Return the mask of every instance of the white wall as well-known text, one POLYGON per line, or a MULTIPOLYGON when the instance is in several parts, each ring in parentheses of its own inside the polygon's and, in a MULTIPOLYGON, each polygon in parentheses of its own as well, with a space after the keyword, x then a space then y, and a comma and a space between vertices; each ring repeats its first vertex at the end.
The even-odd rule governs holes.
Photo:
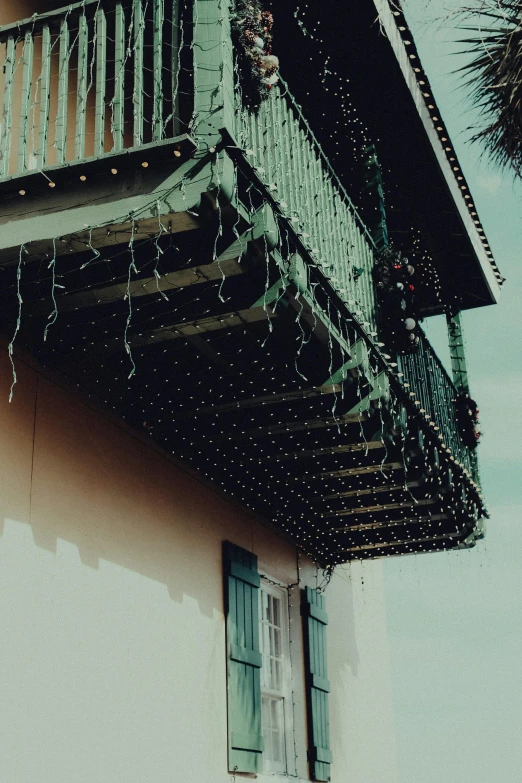
MULTIPOLYGON (((0 780, 9 783, 173 783, 216 783, 230 781, 227 766, 225 647, 221 545, 225 538, 254 551, 272 576, 291 584, 297 577, 295 548, 173 462, 153 445, 17 361, 18 380, 12 404, 7 403, 11 375, 8 356, 0 351, 0 619, 3 640, 0 649, 0 780)), ((327 590, 329 670, 334 783, 396 783, 393 732, 380 564, 339 569, 327 590)), ((307 778, 301 626, 298 587, 291 590, 291 624, 298 769, 301 778, 307 778)), ((301 559, 302 582, 315 586, 320 578, 311 562, 301 559)))

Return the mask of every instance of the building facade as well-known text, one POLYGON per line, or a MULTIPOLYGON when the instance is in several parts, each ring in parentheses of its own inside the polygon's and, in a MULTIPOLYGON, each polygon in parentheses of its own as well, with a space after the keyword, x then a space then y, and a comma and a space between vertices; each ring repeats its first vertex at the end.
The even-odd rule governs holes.
POLYGON ((485 507, 478 474, 476 405, 469 394, 460 312, 496 302, 502 281, 400 10, 381 0, 365 3, 349 31, 339 26, 340 2, 324 10, 337 77, 353 81, 352 100, 371 129, 352 130, 345 102, 325 100, 325 78, 313 57, 316 38, 293 11, 224 0, 88 0, 65 7, 28 1, 1 6, 0 261, 2 272, 2 441, 1 494, 2 620, 8 639, 3 651, 3 780, 216 781, 247 777, 392 783, 397 780, 380 557, 471 547, 484 535, 485 507), (418 322, 442 312, 447 315, 453 377, 448 376, 418 322), (288 41, 300 42, 301 61, 282 56, 288 41), (372 89, 363 76, 372 47, 372 89))

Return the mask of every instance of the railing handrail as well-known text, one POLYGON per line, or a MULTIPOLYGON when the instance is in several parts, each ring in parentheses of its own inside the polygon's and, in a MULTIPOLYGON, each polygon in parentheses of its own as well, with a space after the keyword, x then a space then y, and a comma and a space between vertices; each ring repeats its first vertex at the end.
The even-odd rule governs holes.
POLYGON ((321 159, 325 165, 336 186, 353 213, 361 229, 371 245, 373 249, 377 250, 375 242, 365 223, 362 219, 358 211, 327 156, 320 144, 308 121, 304 115, 301 107, 291 92, 288 85, 283 78, 279 74, 279 81, 284 87, 286 92, 280 96, 283 98, 287 97, 292 106, 298 115, 321 159))
MULTIPOLYGON (((80 0, 78 2, 67 5, 55 10, 41 13, 9 24, 0 26, 0 43, 4 42, 5 38, 14 32, 21 35, 28 29, 32 31, 37 31, 39 27, 53 20, 73 15, 91 6, 102 5, 102 0, 80 0)), ((112 4, 116 4, 117 0, 103 0, 103 5, 112 4)), ((123 4, 131 2, 131 0, 123 0, 123 4)))
POLYGON ((419 331, 421 336, 421 340, 426 344, 430 353, 433 357, 442 375, 454 393, 456 399, 458 394, 457 390, 452 379, 449 374, 435 350, 429 339, 424 331, 419 327, 419 331))

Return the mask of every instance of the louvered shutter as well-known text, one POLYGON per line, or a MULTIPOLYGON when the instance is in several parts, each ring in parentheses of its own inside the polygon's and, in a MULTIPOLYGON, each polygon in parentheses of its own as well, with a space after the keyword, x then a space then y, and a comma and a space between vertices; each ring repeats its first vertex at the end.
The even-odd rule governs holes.
POLYGON ((312 779, 319 781, 330 781, 330 765, 332 761, 329 739, 328 697, 330 686, 327 676, 326 633, 328 619, 325 609, 324 596, 316 591, 307 587, 303 593, 302 613, 304 621, 305 643, 308 726, 309 746, 308 755, 312 779))
POLYGON ((260 670, 262 663, 259 641, 259 597, 260 579, 257 568, 257 556, 229 542, 224 542, 225 601, 227 645, 229 772, 256 772, 262 770, 262 753, 263 747, 261 705, 260 670))

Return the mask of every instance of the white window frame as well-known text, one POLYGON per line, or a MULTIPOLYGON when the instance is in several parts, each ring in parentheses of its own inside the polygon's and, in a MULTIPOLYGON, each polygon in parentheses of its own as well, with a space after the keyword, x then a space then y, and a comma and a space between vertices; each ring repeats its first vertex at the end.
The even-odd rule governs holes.
POLYGON ((293 713, 293 701, 291 668, 289 622, 289 599, 287 587, 276 584, 274 580, 267 581, 262 575, 259 597, 260 644, 263 657, 263 668, 266 664, 265 657, 263 628, 264 622, 262 597, 264 592, 275 597, 280 600, 281 656, 282 660, 281 673, 281 690, 276 692, 261 686, 261 697, 269 697, 281 699, 283 712, 283 748, 285 757, 283 763, 276 762, 270 759, 263 752, 263 773, 275 775, 295 775, 295 759, 293 713))

